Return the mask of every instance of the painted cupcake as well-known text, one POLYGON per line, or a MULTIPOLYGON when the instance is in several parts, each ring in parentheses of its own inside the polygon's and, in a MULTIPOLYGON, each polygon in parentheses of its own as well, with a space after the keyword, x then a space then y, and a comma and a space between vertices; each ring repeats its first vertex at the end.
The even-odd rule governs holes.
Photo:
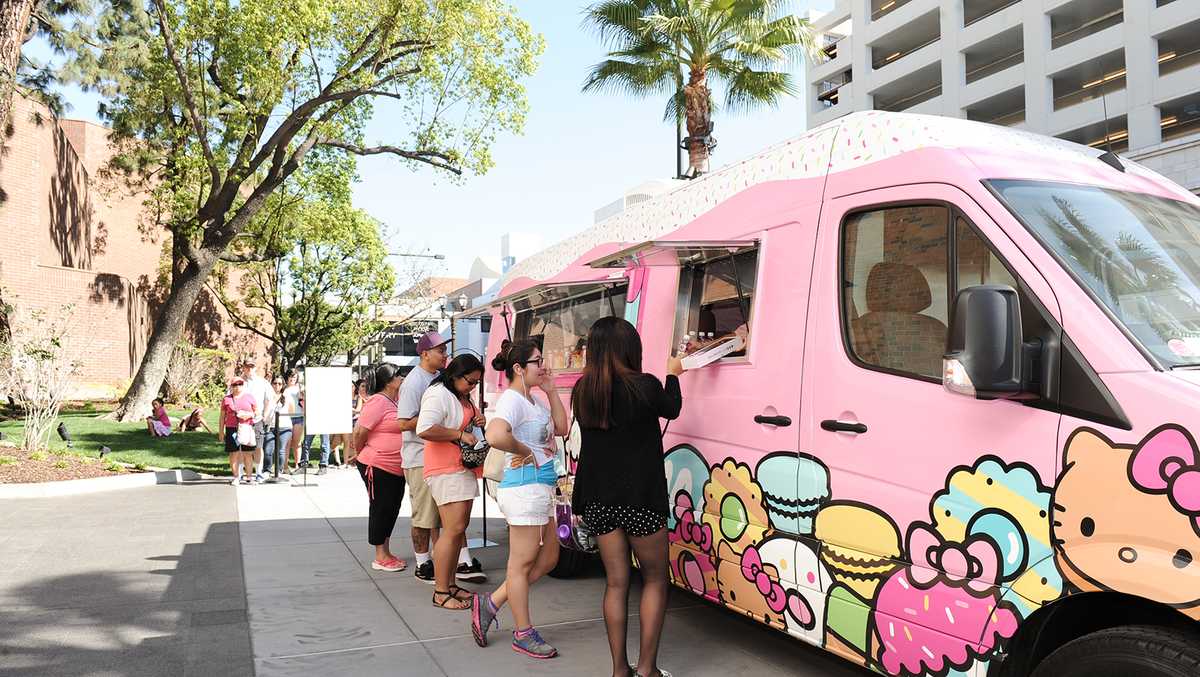
POLYGON ((1000 555, 998 581, 1018 594, 1012 599, 1021 616, 1025 617, 1045 603, 1061 596, 1064 583, 1052 556, 1049 517, 1051 490, 1042 484, 1033 468, 1023 463, 1008 465, 995 456, 983 456, 972 466, 962 466, 954 469, 947 478, 945 489, 934 496, 931 508, 931 518, 938 533, 948 541, 963 542, 973 537, 986 536, 997 546, 1000 555))

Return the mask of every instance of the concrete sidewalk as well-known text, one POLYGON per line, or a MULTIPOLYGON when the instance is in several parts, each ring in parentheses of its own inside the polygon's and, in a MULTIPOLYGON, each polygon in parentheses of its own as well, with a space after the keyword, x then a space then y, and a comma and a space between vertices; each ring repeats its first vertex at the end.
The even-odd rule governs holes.
MULTIPOLYGON (((562 656, 539 663, 510 650, 511 615, 502 614, 502 630, 492 632, 493 645, 480 650, 471 639, 468 614, 431 607, 432 587, 413 578, 407 501, 395 531, 392 550, 409 561, 409 570, 398 574, 370 570, 373 548, 366 543, 366 494, 355 471, 342 468, 320 477, 308 477, 320 486, 304 488, 285 485, 241 486, 236 489, 247 594, 247 605, 256 671, 259 676, 292 675, 437 675, 442 676, 609 675, 611 667, 600 606, 604 584, 602 568, 597 563, 575 580, 543 579, 534 586, 531 605, 535 624, 562 656)), ((798 675, 832 677, 859 677, 870 674, 827 654, 682 593, 673 591, 660 654, 660 665, 680 677, 728 675, 798 675)), ((488 501, 488 536, 500 545, 473 550, 493 580, 477 588, 490 589, 501 581, 506 554, 504 524, 494 504, 488 501)), ((637 656, 637 586, 631 595, 630 652, 637 656)), ((477 501, 468 537, 482 537, 482 501, 477 501)))
POLYGON ((186 676, 212 675, 239 677, 253 674, 234 491, 225 483, 190 482, 67 497, 0 500, 0 674, 45 677, 57 675, 186 676))

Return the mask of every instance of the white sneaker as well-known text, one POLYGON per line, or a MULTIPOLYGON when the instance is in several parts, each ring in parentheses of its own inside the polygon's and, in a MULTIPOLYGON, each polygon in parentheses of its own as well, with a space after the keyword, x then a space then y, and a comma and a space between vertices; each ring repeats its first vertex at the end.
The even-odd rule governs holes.
POLYGON ((231 479, 230 484, 234 486, 236 486, 240 484, 239 477, 235 477, 231 479))

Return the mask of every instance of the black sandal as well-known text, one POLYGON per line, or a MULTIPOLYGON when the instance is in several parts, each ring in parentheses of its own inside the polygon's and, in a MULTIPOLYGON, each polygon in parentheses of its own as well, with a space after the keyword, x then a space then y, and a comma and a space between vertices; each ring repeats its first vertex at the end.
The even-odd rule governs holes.
POLYGON ((451 600, 461 605, 465 601, 455 596, 452 592, 446 591, 438 591, 434 590, 432 598, 432 604, 436 607, 448 610, 467 610, 471 608, 469 603, 464 606, 448 606, 451 600), (438 596, 440 595, 445 596, 439 603, 438 596))
POLYGON ((457 600, 470 603, 473 600, 474 592, 462 588, 452 583, 450 586, 449 594, 453 596, 457 600))

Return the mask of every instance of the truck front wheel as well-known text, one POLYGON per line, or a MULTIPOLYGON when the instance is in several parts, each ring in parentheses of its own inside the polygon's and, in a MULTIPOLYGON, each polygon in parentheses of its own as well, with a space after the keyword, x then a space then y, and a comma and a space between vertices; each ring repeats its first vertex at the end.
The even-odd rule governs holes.
POLYGON ((1141 677, 1193 677, 1200 674, 1200 635, 1181 630, 1162 626, 1135 625, 1105 629, 1082 636, 1059 647, 1036 666, 1032 677, 1128 677, 1134 675, 1141 677))

